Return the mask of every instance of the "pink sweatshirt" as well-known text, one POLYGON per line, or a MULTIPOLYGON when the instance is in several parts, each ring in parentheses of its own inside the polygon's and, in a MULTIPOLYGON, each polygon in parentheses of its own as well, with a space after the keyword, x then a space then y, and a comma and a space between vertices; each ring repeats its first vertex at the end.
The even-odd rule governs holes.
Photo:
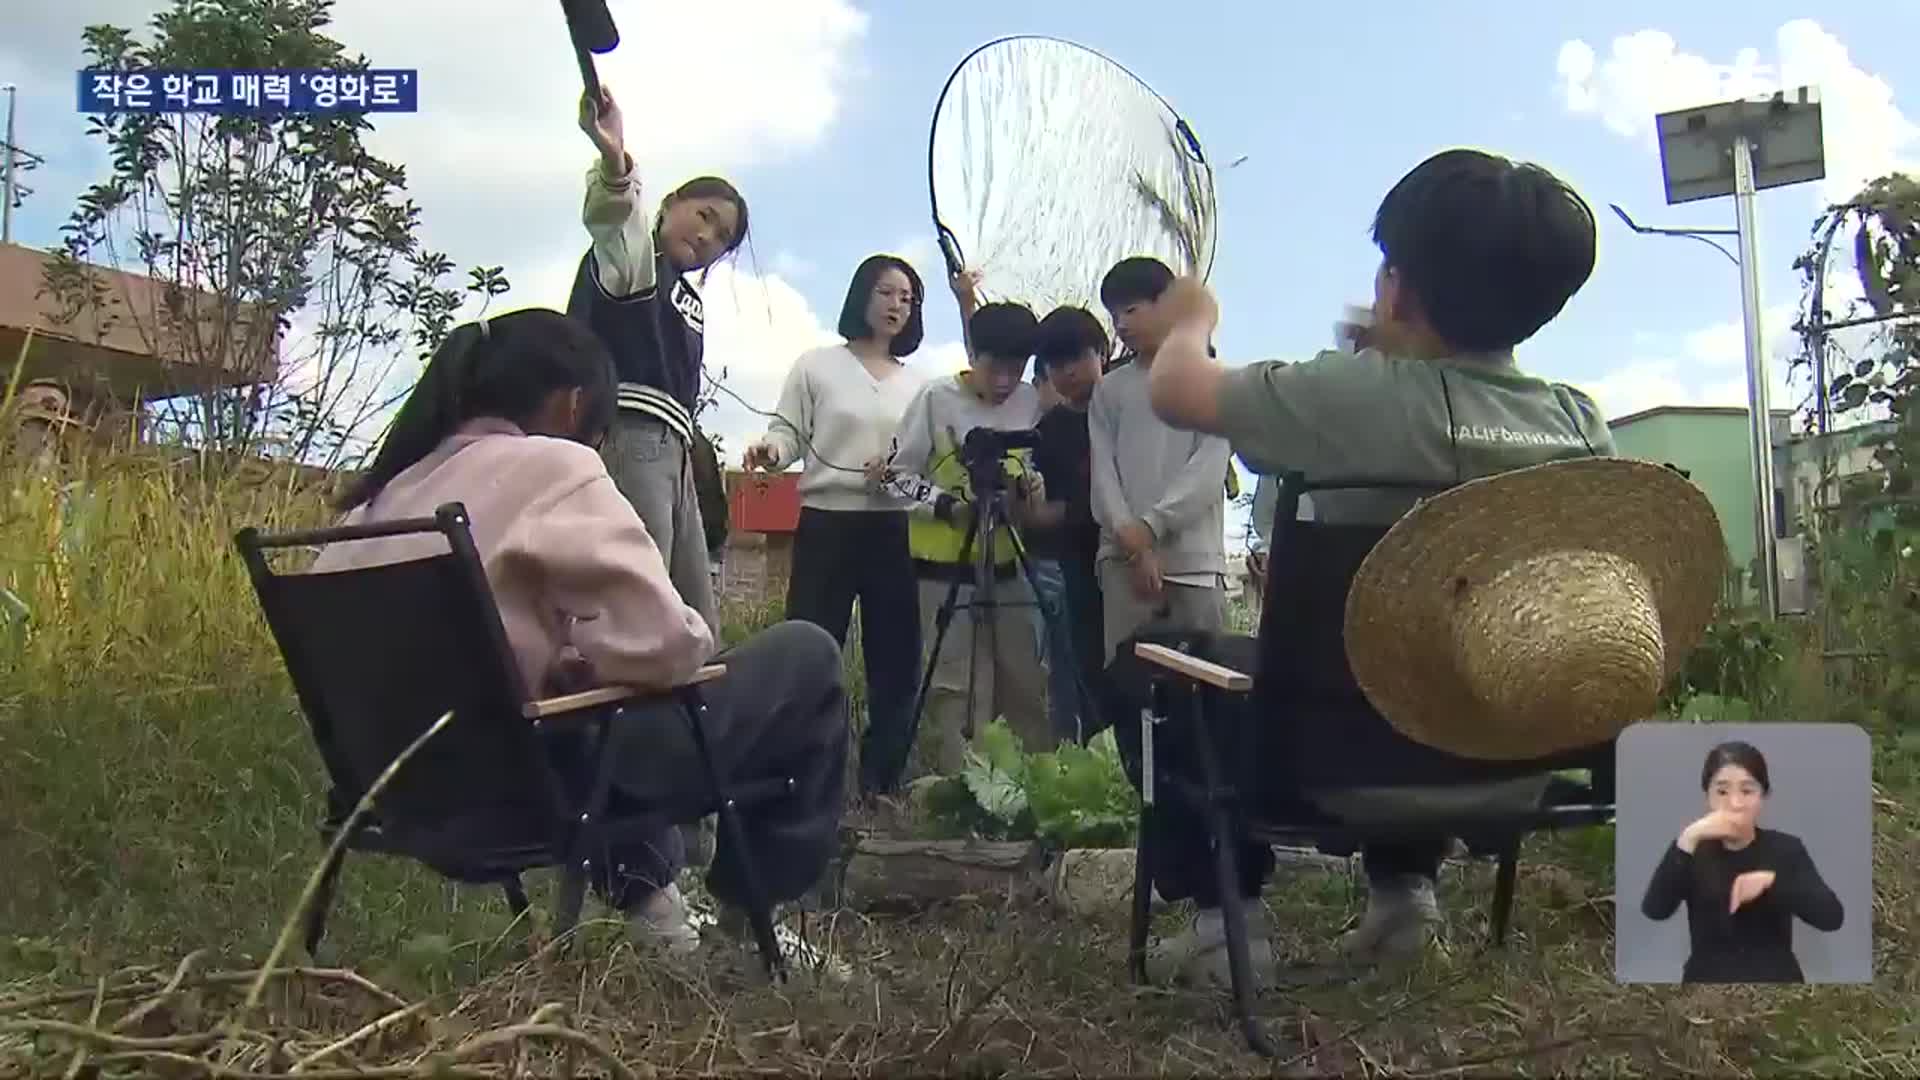
MULTIPOLYGON (((442 503, 462 502, 469 513, 472 534, 526 688, 537 697, 562 647, 571 642, 588 661, 598 684, 668 687, 687 681, 715 650, 712 634, 701 615, 683 602, 671 583, 663 557, 629 502, 619 493, 597 453, 587 446, 556 438, 527 435, 508 421, 485 419, 469 422, 421 461, 397 475, 370 504, 351 510, 342 524, 431 516, 442 503)), ((407 536, 330 544, 310 570, 318 574, 444 554, 447 545, 431 536, 407 536)))

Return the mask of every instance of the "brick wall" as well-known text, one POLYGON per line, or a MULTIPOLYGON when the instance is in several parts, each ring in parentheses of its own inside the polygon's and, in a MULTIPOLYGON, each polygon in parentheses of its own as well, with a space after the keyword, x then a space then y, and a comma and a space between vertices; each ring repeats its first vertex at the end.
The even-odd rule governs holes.
POLYGON ((784 603, 791 571, 792 534, 771 534, 736 532, 729 535, 720 575, 720 601, 728 605, 755 606, 784 603))

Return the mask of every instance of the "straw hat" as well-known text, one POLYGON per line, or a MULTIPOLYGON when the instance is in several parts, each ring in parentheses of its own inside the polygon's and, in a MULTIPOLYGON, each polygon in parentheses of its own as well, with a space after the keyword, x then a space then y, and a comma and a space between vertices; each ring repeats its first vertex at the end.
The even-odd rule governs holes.
POLYGON ((1703 634, 1719 599, 1728 560, 1719 522, 1705 494, 1675 471, 1648 462, 1591 457, 1535 466, 1465 483, 1422 503, 1395 524, 1366 558, 1354 579, 1345 611, 1345 641, 1352 672, 1369 701, 1401 734, 1458 756, 1490 760, 1527 760, 1608 741, 1629 724, 1653 716, 1662 690, 1703 634))

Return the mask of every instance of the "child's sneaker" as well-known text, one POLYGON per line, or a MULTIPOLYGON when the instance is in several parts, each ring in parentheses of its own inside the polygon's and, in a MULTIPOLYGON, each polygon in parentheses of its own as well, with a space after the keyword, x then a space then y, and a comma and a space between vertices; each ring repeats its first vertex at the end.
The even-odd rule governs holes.
MULTIPOLYGON (((779 921, 776 910, 774 928, 776 947, 789 974, 808 973, 833 982, 846 982, 852 977, 851 969, 845 962, 810 945, 791 929, 779 921)), ((746 910, 731 905, 720 904, 713 917, 714 935, 725 948, 750 952, 756 966, 761 964, 757 943, 746 910)))
POLYGON ((693 923, 691 911, 677 885, 670 885, 654 892, 638 905, 628 911, 630 930, 638 944, 661 949, 670 955, 690 956, 700 945, 700 935, 693 923))
MULTIPOLYGON (((1156 984, 1201 985, 1222 989, 1232 987, 1224 915, 1220 908, 1200 909, 1182 932, 1149 945, 1146 964, 1148 979, 1156 984)), ((1278 968, 1271 942, 1270 917, 1263 902, 1248 899, 1245 903, 1252 993, 1277 981, 1278 968)))
POLYGON ((706 870, 711 864, 715 853, 717 837, 717 819, 715 815, 708 815, 697 822, 679 826, 685 846, 687 867, 696 870, 706 870))
POLYGON ((1350 959, 1363 962, 1406 959, 1419 955, 1438 926, 1440 915, 1432 881, 1420 875, 1407 875, 1370 883, 1367 909, 1359 925, 1340 939, 1338 948, 1350 959))

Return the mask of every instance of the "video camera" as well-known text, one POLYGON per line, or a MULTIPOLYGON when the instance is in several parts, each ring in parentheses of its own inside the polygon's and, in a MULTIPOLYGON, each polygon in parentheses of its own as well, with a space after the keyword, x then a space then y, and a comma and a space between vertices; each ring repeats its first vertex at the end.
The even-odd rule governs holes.
POLYGON ((960 450, 961 461, 968 474, 975 501, 983 501, 1000 490, 1004 479, 1000 463, 1013 451, 1036 448, 1040 445, 1039 433, 1034 429, 1000 430, 987 427, 976 427, 965 435, 960 450))

